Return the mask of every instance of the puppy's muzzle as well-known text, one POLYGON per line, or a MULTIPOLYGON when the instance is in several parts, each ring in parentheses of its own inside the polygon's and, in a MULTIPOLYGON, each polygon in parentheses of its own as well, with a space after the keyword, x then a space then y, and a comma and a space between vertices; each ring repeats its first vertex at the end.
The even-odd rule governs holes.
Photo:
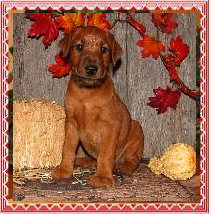
POLYGON ((98 70, 98 67, 93 65, 88 65, 90 66, 86 66, 85 69, 88 76, 94 76, 98 70))

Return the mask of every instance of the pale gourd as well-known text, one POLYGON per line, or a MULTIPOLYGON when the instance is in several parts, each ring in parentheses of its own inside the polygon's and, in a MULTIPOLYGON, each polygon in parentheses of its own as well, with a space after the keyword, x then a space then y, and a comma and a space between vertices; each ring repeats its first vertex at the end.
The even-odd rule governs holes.
POLYGON ((196 172, 196 153, 194 149, 189 145, 182 143, 177 143, 172 145, 164 152, 163 156, 159 158, 155 157, 151 158, 149 163, 148 166, 152 172, 158 175, 163 174, 167 177, 173 180, 186 180, 191 178, 196 172))

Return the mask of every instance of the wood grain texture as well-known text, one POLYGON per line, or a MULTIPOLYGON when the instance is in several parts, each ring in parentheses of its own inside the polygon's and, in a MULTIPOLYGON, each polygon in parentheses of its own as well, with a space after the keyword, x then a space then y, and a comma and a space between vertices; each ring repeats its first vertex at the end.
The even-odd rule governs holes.
MULTIPOLYGON (((55 63, 54 58, 58 51, 57 46, 57 42, 53 42, 46 50, 42 42, 42 38, 38 39, 32 39, 27 37, 27 32, 30 27, 31 21, 25 18, 24 19, 24 14, 14 14, 14 51, 13 55, 14 65, 14 77, 15 81, 14 88, 14 99, 27 99, 35 98, 48 100, 55 101, 59 104, 63 105, 64 97, 66 90, 67 84, 69 80, 69 76, 60 79, 56 78, 52 78, 52 74, 47 70, 49 65, 55 63)), ((62 33, 59 37, 62 38, 62 33)))
MULTIPOLYGON (((128 27, 126 24, 122 23, 117 23, 111 31, 111 33, 115 36, 116 42, 117 40, 122 49, 122 54, 121 61, 120 65, 116 71, 114 71, 113 75, 112 75, 116 91, 119 95, 122 100, 123 100, 127 107, 129 107, 128 96, 128 89, 127 85, 128 81, 127 72, 127 31, 128 27)), ((110 23, 113 23, 115 19, 114 13, 109 16, 109 19, 110 23)))
MULTIPOLYGON (((123 49, 122 62, 119 68, 113 76, 114 81, 117 92, 130 111, 133 118, 139 120, 143 127, 145 138, 144 158, 155 156, 159 156, 170 144, 177 142, 184 142, 194 146, 196 135, 196 102, 183 94, 176 110, 169 109, 165 114, 157 115, 156 110, 147 105, 149 97, 154 96, 153 89, 160 87, 165 88, 169 83, 169 75, 162 63, 160 59, 155 60, 151 57, 143 59, 141 56, 141 48, 135 44, 141 38, 137 31, 127 24, 123 23, 118 23, 111 31, 123 49)), ((13 55, 14 65, 14 99, 20 100, 33 98, 54 101, 63 106, 65 91, 69 80, 69 76, 58 79, 52 77, 51 73, 47 71, 47 67, 54 62, 54 56, 58 53, 57 44, 59 39, 46 49, 42 43, 42 39, 32 39, 27 37, 27 32, 31 22, 24 18, 24 14, 14 14, 14 51, 13 55)), ((180 69, 179 67, 181 78, 189 88, 195 89, 196 83, 196 19, 195 14, 187 13, 175 14, 175 18, 179 25, 173 34, 174 37, 180 34, 185 42, 190 46, 190 52, 188 56, 182 63, 180 69)), ((135 14, 134 17, 139 20, 146 26, 148 35, 156 35, 156 30, 151 20, 151 14, 135 14)), ((170 36, 160 35, 163 42, 167 46, 170 40, 170 36)), ((114 14, 106 14, 111 23, 114 19, 114 14)), ((59 37, 62 38, 62 33, 59 37)))

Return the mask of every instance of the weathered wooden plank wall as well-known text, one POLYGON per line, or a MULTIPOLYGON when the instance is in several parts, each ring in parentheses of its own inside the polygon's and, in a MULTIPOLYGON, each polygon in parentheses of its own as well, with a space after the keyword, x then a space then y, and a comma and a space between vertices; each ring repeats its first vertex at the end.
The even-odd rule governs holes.
MULTIPOLYGON (((131 113, 132 117, 140 121, 143 127, 145 135, 145 144, 144 157, 151 157, 155 155, 160 155, 167 146, 178 141, 187 143, 193 145, 195 144, 196 130, 196 102, 183 94, 176 110, 170 110, 164 114, 158 116, 155 110, 147 105, 148 97, 154 96, 153 89, 159 86, 165 88, 169 83, 169 78, 168 73, 162 64, 160 58, 156 61, 150 57, 145 59, 141 58, 140 49, 136 44, 137 40, 141 38, 138 33, 130 26, 124 23, 119 23, 111 30, 123 49, 122 64, 113 77, 117 92, 124 101, 131 113)), ((54 57, 58 51, 57 46, 58 40, 54 42, 46 51, 41 40, 27 38, 27 32, 31 22, 24 18, 24 14, 14 14, 14 44, 13 59, 14 63, 13 67, 14 71, 14 99, 27 99, 36 98, 55 101, 63 106, 64 97, 68 81, 69 81, 69 76, 60 79, 52 78, 51 73, 47 71, 47 65, 54 63, 54 57)), ((196 73, 195 69, 196 65, 196 19, 195 14, 187 13, 174 14, 179 25, 173 34, 175 36, 180 34, 184 40, 190 47, 190 55, 185 59, 180 68, 181 77, 190 88, 195 88, 196 82, 196 73)), ((151 35, 156 34, 156 30, 152 23, 150 14, 135 14, 135 18, 141 21, 147 28, 147 32, 151 35)), ((165 35, 161 35, 162 38, 167 47, 170 38, 165 35)), ((114 20, 114 14, 108 14, 107 16, 110 21, 114 20)))

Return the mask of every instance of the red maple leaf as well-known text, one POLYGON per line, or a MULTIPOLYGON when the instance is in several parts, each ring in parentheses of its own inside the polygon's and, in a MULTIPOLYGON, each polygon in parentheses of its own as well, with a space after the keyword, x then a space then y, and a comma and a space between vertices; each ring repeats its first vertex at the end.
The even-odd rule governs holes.
POLYGON ((158 41, 153 37, 146 35, 144 35, 143 38, 143 40, 139 40, 137 43, 137 45, 141 46, 142 48, 143 46, 142 55, 143 58, 148 57, 151 55, 152 55, 152 57, 156 60, 158 58, 161 51, 165 51, 165 47, 162 43, 161 41, 158 41))
POLYGON ((100 29, 107 31, 111 28, 110 24, 108 20, 106 20, 106 14, 104 13, 92 13, 88 16, 87 21, 87 26, 94 26, 100 29))
POLYGON ((59 29, 57 24, 53 18, 52 20, 53 13, 30 13, 25 16, 31 20, 35 21, 35 23, 31 24, 28 34, 29 36, 39 38, 40 36, 44 36, 43 40, 42 41, 46 48, 50 45, 52 41, 53 41, 58 38, 59 33, 59 29))
POLYGON ((181 95, 181 93, 179 90, 173 91, 167 86, 166 90, 160 87, 156 89, 153 89, 154 93, 155 93, 156 97, 150 97, 149 99, 150 103, 149 101, 148 105, 154 108, 156 108, 158 114, 160 114, 166 112, 169 107, 176 109, 177 105, 181 95))
POLYGON ((137 29, 142 36, 144 35, 146 31, 146 27, 139 22, 134 19, 130 14, 127 14, 127 20, 131 25, 137 29))
POLYGON ((70 72, 71 66, 71 65, 67 63, 67 58, 64 58, 59 54, 60 55, 56 55, 55 58, 56 64, 53 64, 48 67, 48 70, 53 73, 53 77, 61 77, 68 74, 70 72))
POLYGON ((152 16, 152 21, 156 27, 160 28, 162 33, 164 33, 171 34, 173 31, 178 25, 173 19, 173 15, 175 14, 171 13, 153 13, 152 16))
POLYGON ((170 42, 170 46, 169 50, 174 53, 173 54, 172 59, 173 59, 176 66, 180 66, 181 62, 186 58, 189 52, 189 46, 187 44, 183 43, 181 36, 180 35, 176 37, 176 39, 171 38, 170 42))

